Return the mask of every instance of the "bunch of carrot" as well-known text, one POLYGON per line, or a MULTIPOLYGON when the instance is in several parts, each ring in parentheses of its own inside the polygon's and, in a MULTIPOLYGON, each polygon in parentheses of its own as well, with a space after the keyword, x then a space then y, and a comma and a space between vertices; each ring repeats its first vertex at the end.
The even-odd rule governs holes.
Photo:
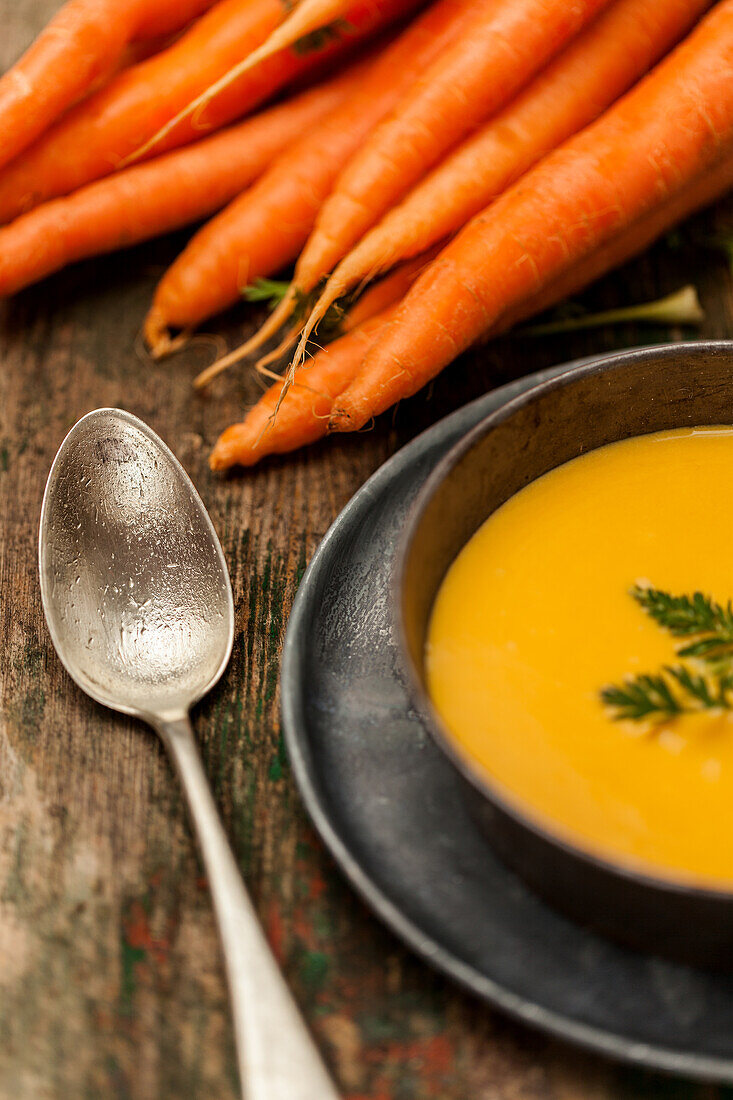
POLYGON ((215 214, 195 235, 158 285, 143 331, 155 358, 181 345, 194 327, 241 298, 242 290, 294 264, 293 279, 257 336, 204 372, 200 384, 278 335, 277 354, 293 349, 292 361, 242 422, 224 432, 210 457, 213 468, 253 464, 267 454, 292 450, 332 431, 352 431, 423 386, 466 347, 549 307, 642 250, 659 235, 733 186, 733 0, 342 0, 70 0, 21 60, 0 80, 0 280, 0 294, 10 294, 79 258, 101 253, 215 214), (342 334, 306 362, 307 348, 337 306, 342 334))

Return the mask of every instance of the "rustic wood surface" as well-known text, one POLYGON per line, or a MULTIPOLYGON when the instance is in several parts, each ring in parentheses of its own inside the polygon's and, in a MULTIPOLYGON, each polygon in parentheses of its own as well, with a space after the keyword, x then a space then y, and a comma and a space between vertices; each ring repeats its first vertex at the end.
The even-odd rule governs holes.
MULTIPOLYGON (((50 462, 65 432, 83 413, 101 405, 121 405, 147 420, 179 454, 210 510, 232 572, 237 614, 235 653, 225 677, 195 715, 205 766, 242 869, 278 958, 347 1100, 619 1100, 644 1096, 720 1098, 722 1091, 634 1071, 585 1055, 515 1024, 463 993, 406 952, 351 893, 310 827, 289 773, 279 729, 277 670, 285 622, 303 569, 333 518, 371 472, 414 434, 468 399, 507 379, 576 355, 694 335, 676 330, 622 327, 539 341, 514 336, 461 360, 432 389, 383 419, 367 434, 327 441, 304 455, 271 462, 256 472, 221 479, 208 472, 207 454, 218 433, 258 394, 257 382, 244 371, 229 376, 206 399, 192 395, 190 379, 213 353, 204 342, 168 364, 153 366, 139 353, 138 331, 155 282, 186 238, 180 235, 96 262, 84 263, 4 305, 0 311, 0 913, 0 1099, 59 1098, 235 1098, 237 1086, 226 994, 207 888, 192 846, 177 785, 156 739, 143 727, 94 705, 68 680, 53 651, 42 619, 35 562, 39 505, 50 462)), ((583 301, 594 308, 650 299, 693 279, 706 309, 705 337, 733 336, 730 276, 722 255, 685 243, 675 249, 666 243, 588 292, 583 301)), ((55 7, 55 0, 1 0, 0 65, 11 62, 55 7)), ((216 327, 231 343, 253 319, 243 307, 216 327)))

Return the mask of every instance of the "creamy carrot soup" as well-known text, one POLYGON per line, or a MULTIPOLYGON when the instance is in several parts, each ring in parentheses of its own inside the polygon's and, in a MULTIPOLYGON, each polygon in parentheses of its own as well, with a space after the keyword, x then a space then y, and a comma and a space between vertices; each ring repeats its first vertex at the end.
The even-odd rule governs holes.
POLYGON ((475 534, 452 565, 438 593, 429 628, 427 658, 429 691, 446 727, 472 763, 510 802, 555 834, 587 850, 645 872, 718 887, 733 885, 733 709, 733 645, 725 645, 733 587, 733 428, 721 425, 656 433, 603 447, 548 473, 510 499, 475 534))

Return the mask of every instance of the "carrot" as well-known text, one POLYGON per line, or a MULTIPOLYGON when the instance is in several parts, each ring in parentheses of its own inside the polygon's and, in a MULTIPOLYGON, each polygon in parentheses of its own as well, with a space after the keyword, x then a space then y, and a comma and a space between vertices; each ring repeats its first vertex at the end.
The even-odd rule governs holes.
MULTIPOLYGON (((339 327, 342 335, 353 331, 365 321, 382 312, 401 299, 420 273, 438 252, 437 247, 399 266, 387 276, 370 287, 341 319, 339 327)), ((223 356, 210 365, 195 378, 193 384, 196 389, 202 389, 230 365, 229 356, 223 356)), ((272 353, 260 359, 256 365, 258 370, 262 370, 266 365, 283 355, 292 340, 288 339, 272 353)), ((292 334, 293 340, 297 334, 297 328, 292 334)))
POLYGON ((455 232, 550 150, 587 125, 621 95, 685 33, 712 1, 702 0, 617 0, 575 38, 520 96, 452 154, 381 220, 339 264, 316 304, 304 328, 295 361, 300 358, 313 329, 334 302, 358 284, 455 232))
POLYGON ((540 163, 463 229, 412 287, 392 324, 370 351, 357 378, 342 395, 331 425, 338 430, 353 430, 400 399, 416 392, 467 346, 497 326, 512 311, 665 200, 675 197, 693 180, 733 156, 733 0, 720 0, 714 10, 668 58, 601 118, 540 163))
POLYGON ((12 294, 71 262, 133 244, 202 218, 223 206, 265 170, 273 158, 298 137, 342 97, 347 80, 341 76, 199 142, 87 185, 69 196, 50 201, 0 229, 0 296, 12 294))
POLYGON ((577 294, 607 273, 639 255, 674 226, 728 193, 733 187, 733 157, 726 157, 710 171, 706 171, 676 195, 640 218, 582 260, 546 285, 542 290, 523 301, 502 317, 492 335, 498 335, 508 331, 529 318, 550 309, 558 303, 577 294))
POLYGON ((193 103, 189 107, 190 111, 198 109, 240 76, 277 52, 318 31, 327 34, 329 25, 345 15, 348 9, 348 0, 299 0, 295 8, 258 48, 253 51, 193 103))
MULTIPOLYGON (((350 332, 365 319, 382 310, 383 306, 403 297, 418 275, 432 260, 441 249, 437 246, 395 268, 391 274, 369 287, 339 321, 339 328, 342 333, 350 332)), ((255 365, 257 370, 262 371, 272 362, 281 358, 299 335, 299 325, 295 324, 275 349, 258 360, 255 365)), ((214 362, 205 372, 207 380, 219 374, 241 358, 241 347, 214 362)))
POLYGON ((143 330, 154 355, 159 356, 169 348, 169 328, 189 328, 236 301, 244 285, 281 269, 296 257, 313 225, 319 209, 340 169, 373 125, 384 115, 427 62, 444 48, 447 36, 460 34, 475 0, 439 0, 387 47, 356 80, 353 92, 299 142, 285 151, 258 183, 199 231, 159 284, 143 330))
POLYGON ((345 314, 340 326, 342 332, 348 332, 370 317, 381 312, 387 306, 403 298, 418 276, 437 255, 441 249, 437 246, 395 267, 390 274, 370 285, 345 314))
MULTIPOLYGON (((113 171, 123 158, 136 149, 200 91, 233 65, 240 56, 261 42, 281 18, 281 0, 221 0, 170 47, 150 59, 123 72, 93 96, 77 105, 0 175, 0 222, 9 220, 45 200, 67 193, 113 171)), ((349 35, 307 55, 288 49, 260 65, 210 105, 205 121, 188 120, 176 128, 156 151, 183 145, 201 136, 203 129, 216 129, 253 109, 282 85, 313 68, 325 58, 337 55, 351 42, 371 32, 404 10, 404 0, 353 0, 349 12, 349 35)))
MULTIPOLYGON (((252 465, 265 455, 293 450, 323 436, 327 429, 326 420, 336 399, 359 373, 363 357, 364 345, 353 344, 353 357, 343 338, 324 350, 298 372, 294 383, 283 398, 276 419, 274 414, 285 380, 276 383, 250 412, 244 422, 227 429, 216 444, 209 462, 213 469, 222 469, 235 464, 252 465)), ((655 240, 676 224, 728 192, 733 186, 733 158, 726 158, 711 172, 706 172, 677 195, 625 229, 614 238, 505 316, 491 335, 496 336, 538 313, 577 293, 609 271, 642 252, 655 240)), ((395 295, 390 304, 385 298, 381 317, 369 309, 370 291, 358 302, 366 312, 359 322, 363 333, 368 322, 369 347, 387 329, 389 320, 395 316, 402 286, 395 272, 376 287, 392 285, 395 295)), ((377 306, 377 297, 371 297, 372 306, 377 306)))
POLYGON ((397 308, 395 304, 376 316, 368 319, 320 352, 301 369, 295 382, 283 397, 284 379, 274 384, 250 411, 245 420, 226 429, 216 443, 209 460, 212 470, 222 470, 233 465, 251 466, 267 455, 284 453, 313 442, 326 435, 334 400, 358 370, 366 350, 375 336, 389 320, 397 308))
POLYGON ((352 245, 452 147, 511 99, 543 65, 609 1, 602 0, 474 0, 474 22, 462 37, 431 64, 348 163, 319 214, 314 230, 297 264, 294 283, 301 293, 310 291, 349 250, 352 245))
POLYGON ((69 0, 55 16, 21 58, 0 79, 0 168, 6 164, 45 130, 63 111, 77 100, 103 74, 112 70, 128 43, 138 38, 157 38, 183 26, 212 4, 213 0, 139 0, 69 0))
MULTIPOLYGON (((285 49, 259 59, 254 67, 248 62, 253 53, 246 54, 244 61, 228 69, 213 83, 209 84, 152 135, 125 158, 124 164, 128 164, 166 148, 176 141, 176 135, 188 128, 209 128, 222 114, 231 119, 231 103, 237 104, 251 80, 253 67, 259 72, 266 71, 276 57, 317 53, 322 57, 333 53, 340 41, 356 34, 363 35, 376 26, 382 26, 401 16, 423 0, 373 0, 371 6, 368 0, 352 0, 345 10, 345 18, 329 26, 328 31, 307 35, 285 49)), ((287 5, 293 0, 280 0, 287 5)))

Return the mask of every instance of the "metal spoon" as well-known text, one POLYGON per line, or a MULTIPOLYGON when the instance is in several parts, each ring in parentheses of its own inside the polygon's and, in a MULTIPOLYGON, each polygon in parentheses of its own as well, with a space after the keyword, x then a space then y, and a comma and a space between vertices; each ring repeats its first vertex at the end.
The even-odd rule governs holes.
POLYGON ((63 441, 50 472, 41 509, 39 556, 42 601, 52 640, 64 666, 80 687, 100 703, 148 722, 161 736, 180 778, 208 876, 223 949, 232 1005, 241 1083, 247 1100, 337 1100, 337 1094, 268 946, 245 889, 205 777, 188 716, 189 709, 218 681, 229 659, 233 638, 233 598, 225 560, 214 527, 190 479, 168 448, 142 421, 118 409, 99 409, 80 419, 63 441))

